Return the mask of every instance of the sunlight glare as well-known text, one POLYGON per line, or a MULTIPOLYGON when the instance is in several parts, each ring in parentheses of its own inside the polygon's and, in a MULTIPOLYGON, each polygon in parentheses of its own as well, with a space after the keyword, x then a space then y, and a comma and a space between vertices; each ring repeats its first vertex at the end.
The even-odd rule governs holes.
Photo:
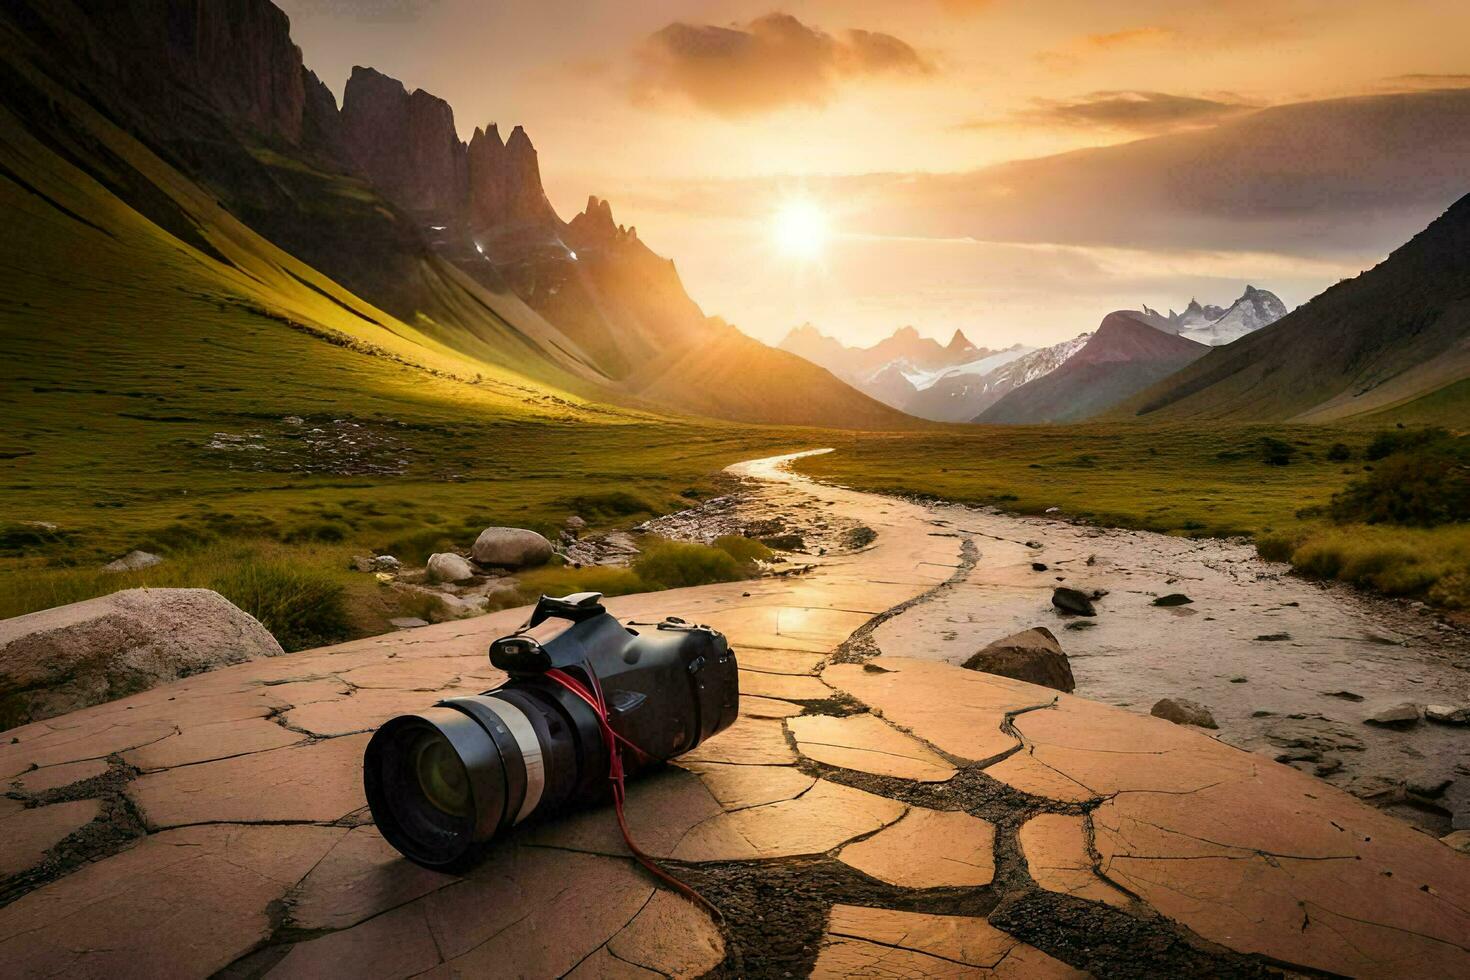
POLYGON ((784 203, 774 217, 774 236, 776 245, 782 253, 792 257, 809 260, 819 257, 823 251, 829 237, 829 226, 827 216, 816 203, 808 199, 794 199, 784 203))

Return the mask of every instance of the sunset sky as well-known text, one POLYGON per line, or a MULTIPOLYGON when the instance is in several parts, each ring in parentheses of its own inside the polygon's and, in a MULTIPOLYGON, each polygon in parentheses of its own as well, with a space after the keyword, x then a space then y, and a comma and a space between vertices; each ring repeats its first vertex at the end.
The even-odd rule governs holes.
POLYGON ((948 0, 786 3, 546 0, 492 4, 471 0, 280 0, 308 63, 338 95, 353 64, 369 65, 450 101, 462 136, 489 122, 524 125, 538 148, 547 191, 565 219, 595 192, 656 251, 675 260, 693 297, 705 308, 770 343, 804 320, 853 343, 869 343, 905 323, 944 339, 958 326, 979 344, 1045 343, 1086 331, 1113 308, 1230 301, 1247 282, 1276 291, 1291 306, 1375 262, 1470 186, 1470 4, 1451 0, 1384 3, 1222 0, 1216 2, 948 0), (1009 162, 1147 139, 1102 155, 999 167, 1009 162), (1457 89, 1385 103, 1323 100, 1457 89))

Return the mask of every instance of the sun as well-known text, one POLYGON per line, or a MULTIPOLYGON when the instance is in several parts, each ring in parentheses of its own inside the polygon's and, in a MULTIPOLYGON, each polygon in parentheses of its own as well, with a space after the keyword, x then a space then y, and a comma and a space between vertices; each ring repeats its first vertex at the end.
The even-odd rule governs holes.
POLYGON ((779 251, 788 256, 805 260, 817 259, 823 252, 830 235, 829 221, 826 213, 811 199, 800 198, 787 201, 780 207, 774 216, 773 230, 775 243, 779 251))

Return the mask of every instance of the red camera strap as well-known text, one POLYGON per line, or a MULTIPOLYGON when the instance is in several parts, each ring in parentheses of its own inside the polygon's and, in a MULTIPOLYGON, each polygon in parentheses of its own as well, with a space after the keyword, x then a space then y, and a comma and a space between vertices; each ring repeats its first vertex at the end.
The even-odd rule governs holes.
POLYGON ((622 752, 625 747, 641 758, 648 758, 647 754, 614 730, 610 724, 608 707, 596 674, 584 663, 583 668, 591 682, 591 690, 561 669, 551 668, 543 674, 592 707, 609 749, 609 777, 612 783, 616 815, 623 838, 632 856, 649 872, 692 902, 709 912, 716 922, 723 922, 723 916, 720 910, 693 888, 668 872, 637 846, 631 835, 625 815, 625 777, 622 752))

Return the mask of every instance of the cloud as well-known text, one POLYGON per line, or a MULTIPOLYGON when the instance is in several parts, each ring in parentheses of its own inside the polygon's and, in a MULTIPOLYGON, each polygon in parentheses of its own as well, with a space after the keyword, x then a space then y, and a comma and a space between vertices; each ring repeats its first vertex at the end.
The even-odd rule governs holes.
POLYGON ((1211 125, 1256 107, 1245 103, 1151 91, 1123 90, 1106 90, 1067 100, 1034 100, 1034 107, 993 123, 982 122, 977 125, 1014 124, 1055 127, 1103 129, 1143 134, 1153 134, 1211 125))
POLYGON ((1081 39, 1084 46, 1103 49, 1107 49, 1142 43, 1151 43, 1166 40, 1173 36, 1173 31, 1162 27, 1151 26, 1111 32, 1086 35, 1081 39))
POLYGON ((1452 74, 1413 73, 1392 76, 1384 80, 1378 90, 1389 92, 1404 92, 1443 89, 1459 89, 1470 88, 1470 74, 1452 74))
POLYGON ((634 97, 651 101, 670 96, 681 97, 706 110, 728 116, 750 114, 798 104, 824 105, 842 83, 864 77, 926 75, 935 67, 906 42, 890 34, 851 28, 835 36, 786 14, 772 13, 740 26, 723 27, 674 22, 650 36, 638 50, 634 97))

